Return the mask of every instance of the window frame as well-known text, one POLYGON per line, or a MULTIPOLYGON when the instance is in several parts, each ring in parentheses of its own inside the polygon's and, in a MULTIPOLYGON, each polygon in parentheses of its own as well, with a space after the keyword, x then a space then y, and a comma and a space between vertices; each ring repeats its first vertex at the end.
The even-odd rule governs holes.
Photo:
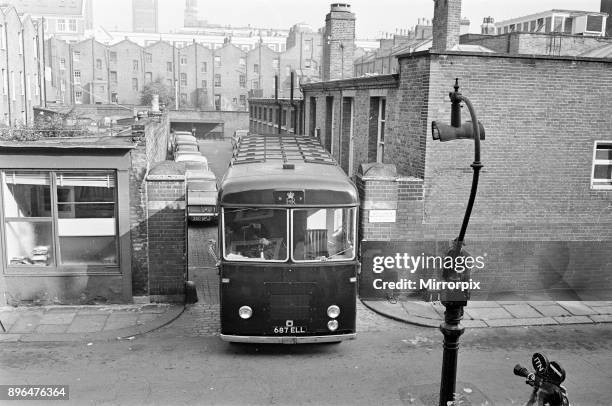
POLYGON ((290 209, 290 234, 291 240, 289 241, 290 249, 290 256, 291 262, 298 263, 313 263, 354 261, 357 256, 357 250, 358 246, 357 237, 357 224, 358 208, 354 206, 346 206, 344 207, 302 207, 290 209), (353 251, 353 255, 349 258, 337 258, 339 259, 327 258, 324 260, 311 259, 297 260, 294 257, 294 253, 295 249, 293 240, 294 236, 294 212, 300 210, 309 210, 311 209, 323 209, 327 210, 334 209, 346 209, 352 212, 352 229, 353 251))
MULTIPOLYGON (((51 168, 0 168, 0 207, 4 208, 4 189, 6 172, 45 172, 49 174, 50 208, 51 217, 35 217, 30 221, 18 217, 19 221, 34 222, 51 221, 51 234, 54 265, 45 266, 9 264, 7 249, 0 250, 0 262, 0 269, 4 270, 5 275, 29 276, 36 275, 118 275, 122 274, 121 268, 126 258, 130 258, 130 253, 125 251, 122 240, 120 223, 123 217, 119 206, 123 198, 119 197, 123 193, 120 189, 120 170, 116 168, 101 169, 81 168, 63 168, 59 169, 51 168), (115 248, 116 262, 112 264, 96 263, 79 263, 61 264, 61 258, 60 237, 58 231, 58 222, 59 218, 57 188, 58 184, 57 175, 61 173, 73 173, 76 172, 84 172, 89 174, 102 173, 113 173, 115 185, 113 193, 113 209, 115 248)), ((0 210, 0 240, 4 245, 6 241, 6 228, 7 218, 4 210, 0 210)), ((10 216, 9 221, 14 218, 10 216)))
POLYGON ((222 250, 222 257, 224 261, 233 262, 249 262, 272 263, 287 263, 291 257, 290 250, 290 235, 291 229, 290 220, 291 218, 290 213, 291 209, 280 207, 267 207, 263 208, 257 207, 242 207, 238 208, 234 207, 227 207, 227 209, 235 210, 238 209, 263 210, 276 210, 285 212, 287 228, 286 228, 285 241, 287 245, 286 255, 285 259, 279 259, 263 260, 260 258, 250 258, 246 257, 238 259, 228 259, 226 256, 226 241, 225 232, 226 228, 225 223, 225 211, 226 207, 221 207, 221 222, 222 226, 221 230, 222 250))
POLYGON ((612 159, 597 159, 596 157, 597 149, 598 145, 608 145, 612 147, 612 141, 608 140, 594 140, 593 153, 592 164, 590 180, 590 189, 595 190, 612 191, 612 185, 594 185, 595 177, 594 179, 596 165, 607 165, 612 166, 612 159))

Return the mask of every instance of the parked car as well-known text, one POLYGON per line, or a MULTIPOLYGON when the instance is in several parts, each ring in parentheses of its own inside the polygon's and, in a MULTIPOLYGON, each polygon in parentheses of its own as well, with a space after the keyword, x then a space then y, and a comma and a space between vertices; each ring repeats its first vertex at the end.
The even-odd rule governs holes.
POLYGON ((179 134, 175 133, 174 138, 174 143, 175 145, 182 142, 187 142, 195 144, 197 144, 197 139, 193 136, 190 134, 179 134))
POLYGON ((194 175, 189 175, 192 174, 196 174, 201 172, 205 172, 205 173, 209 172, 209 168, 207 164, 207 163, 202 162, 190 161, 185 161, 184 163, 186 171, 186 177, 188 180, 190 176, 196 176, 194 175))
POLYGON ((175 152, 177 153, 189 151, 194 151, 199 153, 199 149, 198 145, 190 144, 185 144, 181 143, 176 145, 176 149, 175 152))
POLYGON ((196 162, 200 162, 207 165, 208 163, 207 159, 199 153, 195 154, 191 151, 187 151, 175 155, 175 162, 186 162, 191 161, 196 162))
POLYGON ((187 178, 187 208, 188 220, 196 222, 204 221, 211 222, 216 220, 218 216, 218 206, 217 208, 218 197, 217 182, 214 173, 210 171, 199 171, 199 178, 187 178))

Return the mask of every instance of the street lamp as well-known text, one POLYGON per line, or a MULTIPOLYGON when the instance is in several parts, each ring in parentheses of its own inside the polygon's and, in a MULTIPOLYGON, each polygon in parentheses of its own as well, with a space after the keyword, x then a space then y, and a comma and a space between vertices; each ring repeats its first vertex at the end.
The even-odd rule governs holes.
MULTIPOLYGON (((474 109, 469 99, 459 92, 458 77, 454 86, 454 92, 449 93, 451 104, 451 126, 433 121, 432 124, 432 139, 443 142, 458 139, 474 139, 475 151, 474 162, 470 165, 473 169, 473 176, 470 194, 459 236, 453 241, 453 245, 447 255, 453 258, 453 268, 444 269, 443 278, 450 282, 466 280, 467 271, 459 272, 454 267, 456 258, 467 254, 462 248, 467 227, 473 206, 476 194, 480 170, 483 166, 480 160, 480 139, 484 140, 485 133, 484 128, 478 120, 474 109), (471 123, 461 124, 461 105, 462 101, 467 106, 471 117, 471 123)), ((440 325, 440 329, 444 336, 443 357, 440 391, 440 406, 445 406, 454 399, 456 379, 459 339, 465 329, 460 323, 463 316, 463 311, 469 297, 469 291, 454 291, 450 292, 445 290, 442 298, 442 302, 446 309, 444 322, 440 325)))

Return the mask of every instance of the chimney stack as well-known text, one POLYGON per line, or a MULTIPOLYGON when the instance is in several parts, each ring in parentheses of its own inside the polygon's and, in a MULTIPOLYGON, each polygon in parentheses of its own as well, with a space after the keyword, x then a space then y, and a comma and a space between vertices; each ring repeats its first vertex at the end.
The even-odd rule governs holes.
POLYGON ((442 52, 451 49, 459 44, 459 38, 461 26, 461 0, 434 0, 433 38, 432 51, 442 52))
POLYGON ((494 18, 490 16, 483 18, 483 23, 481 26, 481 34, 488 35, 494 35, 495 31, 494 18))
POLYGON ((355 14, 351 12, 350 4, 346 3, 331 3, 330 11, 326 16, 326 22, 324 34, 323 61, 323 81, 335 80, 352 78, 354 73, 353 63, 355 48, 355 14))

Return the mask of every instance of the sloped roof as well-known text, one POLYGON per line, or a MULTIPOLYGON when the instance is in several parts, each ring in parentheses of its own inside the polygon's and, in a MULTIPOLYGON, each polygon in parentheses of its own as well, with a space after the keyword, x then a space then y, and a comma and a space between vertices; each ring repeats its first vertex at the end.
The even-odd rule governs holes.
POLYGON ((602 46, 588 51, 578 55, 578 56, 583 57, 606 58, 612 58, 612 44, 607 44, 602 46))

